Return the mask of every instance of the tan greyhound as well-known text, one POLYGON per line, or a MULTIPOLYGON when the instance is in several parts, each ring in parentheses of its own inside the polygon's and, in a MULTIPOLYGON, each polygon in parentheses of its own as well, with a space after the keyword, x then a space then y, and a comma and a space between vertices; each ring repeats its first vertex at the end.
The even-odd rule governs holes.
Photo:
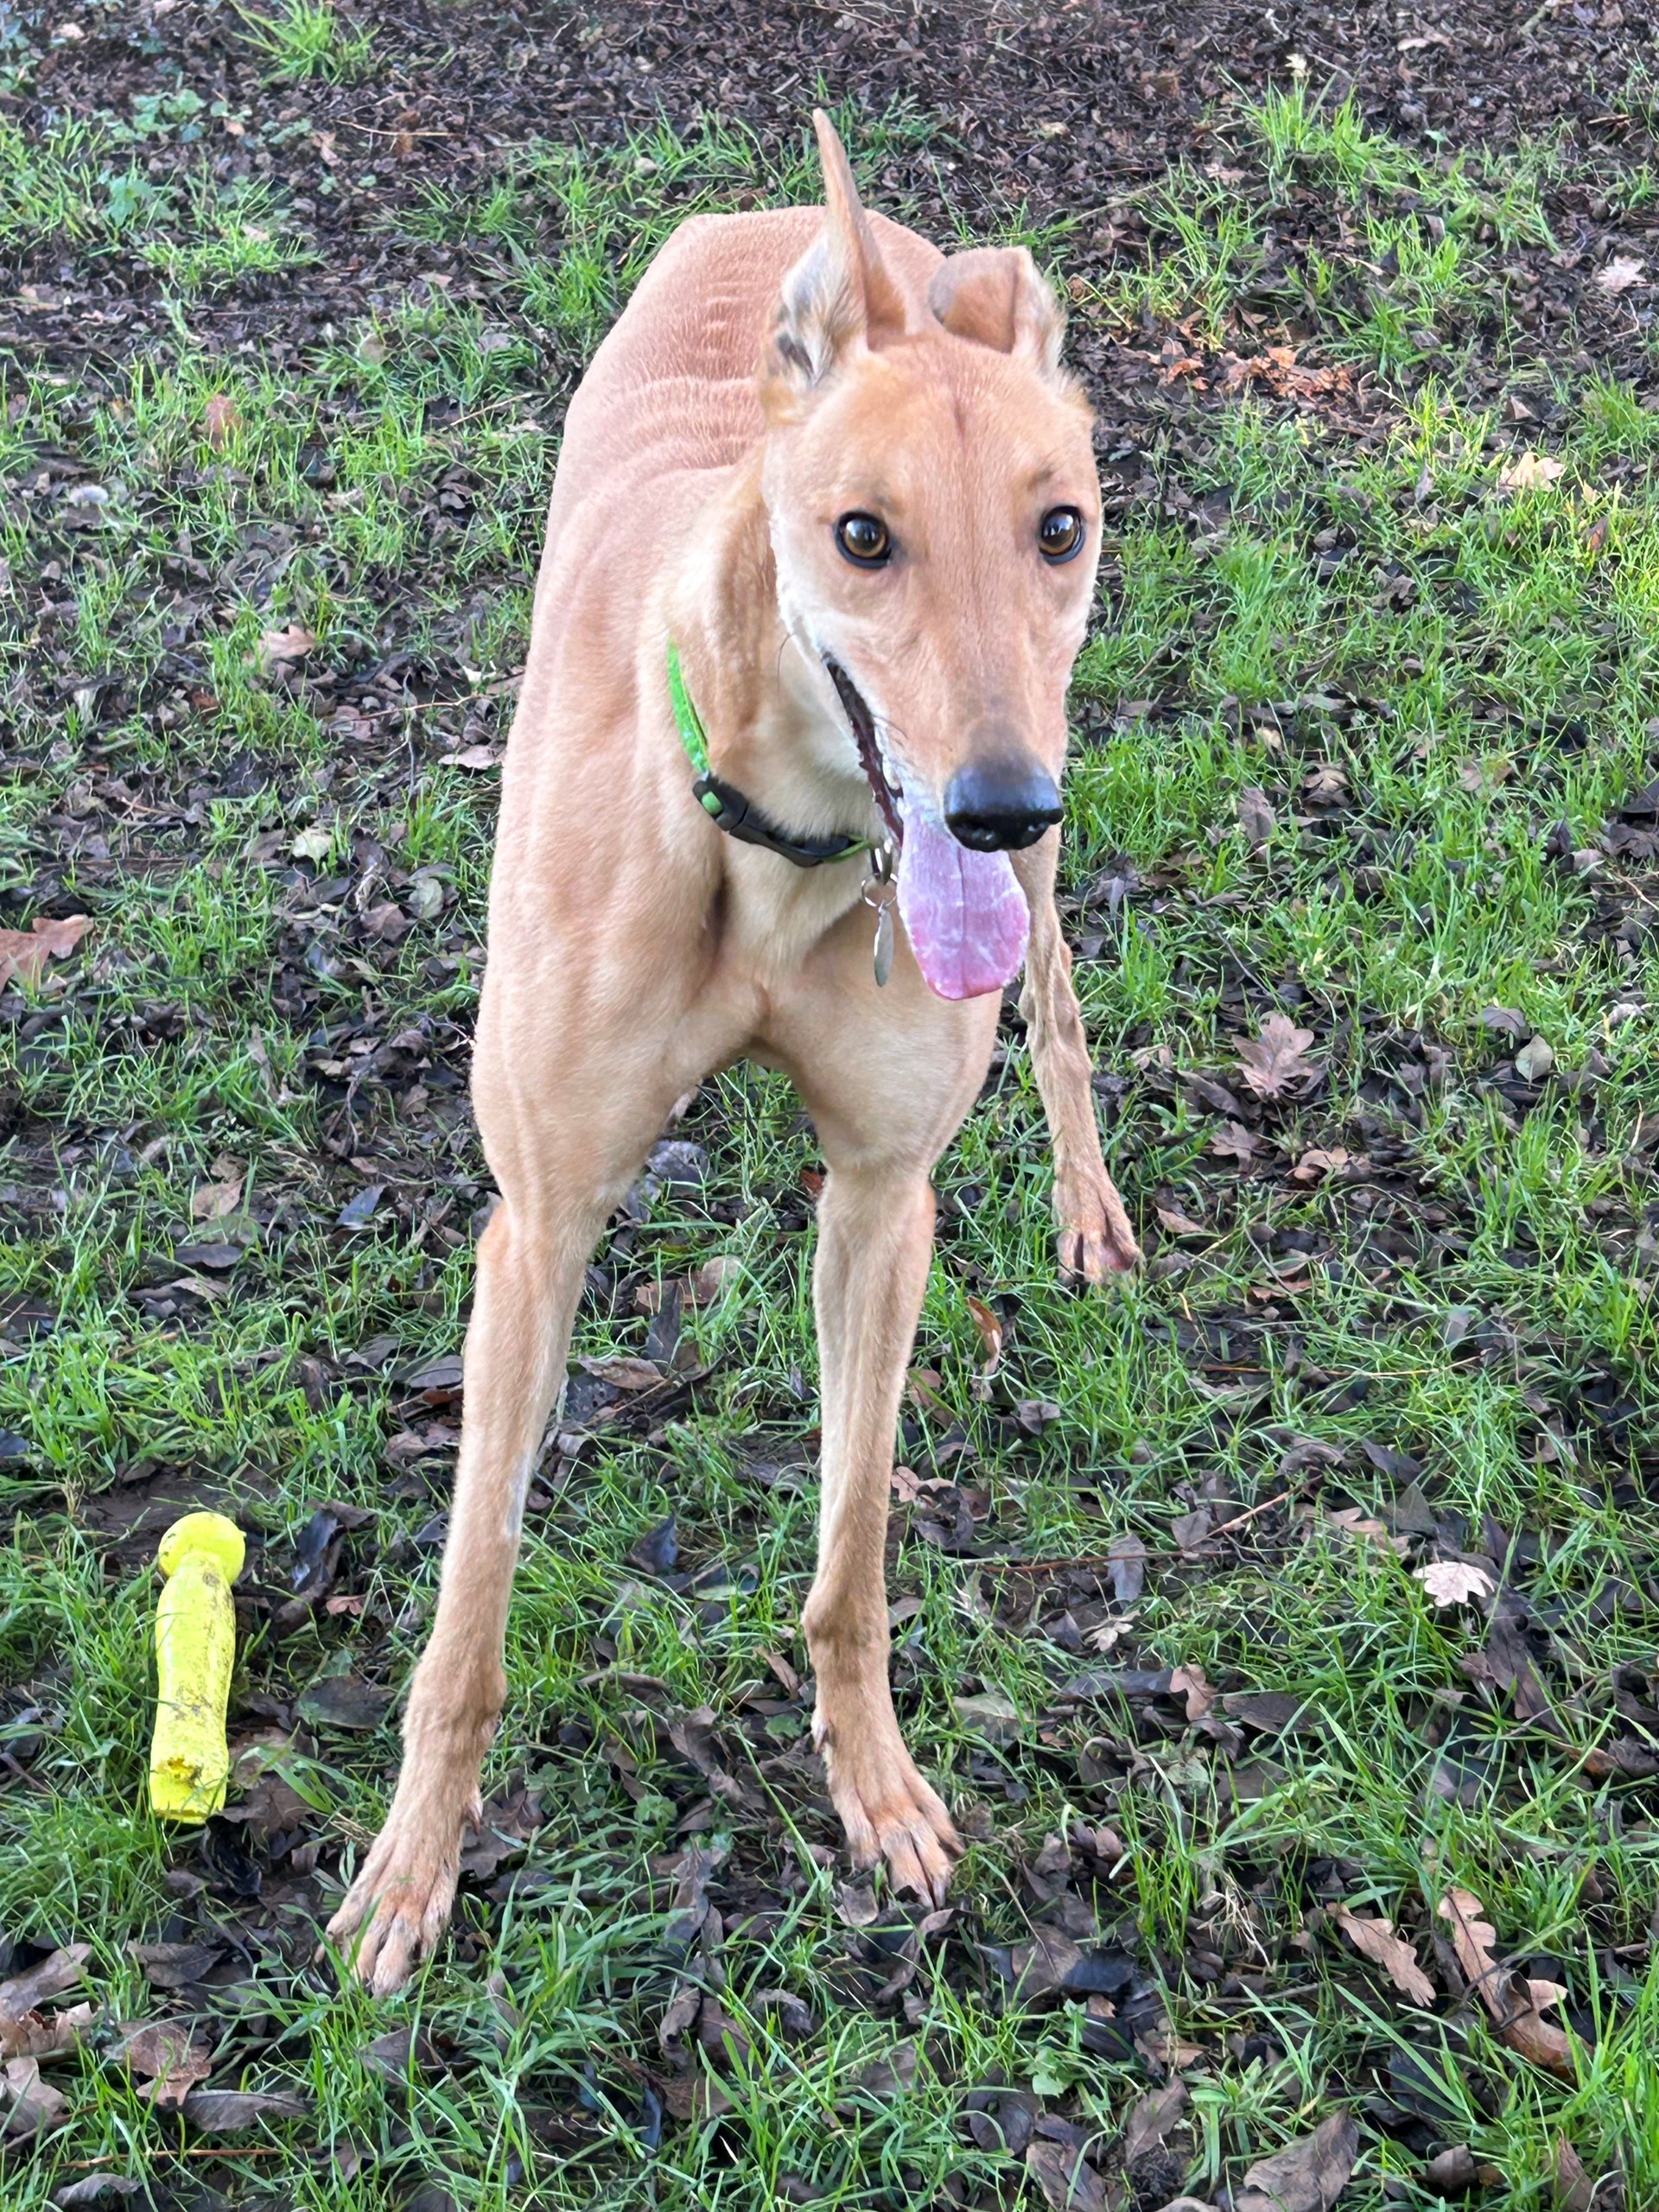
POLYGON ((480 1243, 454 1503, 433 1632, 411 1685, 394 1805, 329 1930, 376 1992, 394 1988, 442 1934, 504 1689, 504 1634, 528 1478, 557 1387, 590 1251, 683 1094, 741 1057, 788 1071, 812 1118, 825 1162, 814 1287, 822 1369, 822 1510, 817 1571, 802 1620, 816 1681, 815 1735, 855 1860, 938 1900, 959 1846, 949 1812, 907 1753, 890 1698, 883 1552, 897 1412, 931 1254, 931 1169, 982 1085, 1005 986, 1025 963, 1022 1007, 1052 1141, 1061 1263, 1093 1281, 1135 1262, 1135 1240, 1101 1155, 1084 1037, 1053 900, 1068 675, 1084 634, 1099 553, 1099 498, 1087 404, 1058 365, 1063 317, 1027 251, 983 248, 949 256, 861 207, 840 140, 817 114, 827 207, 689 219, 660 251, 570 404, 504 782, 473 1085, 480 1130, 503 1198, 480 1243))

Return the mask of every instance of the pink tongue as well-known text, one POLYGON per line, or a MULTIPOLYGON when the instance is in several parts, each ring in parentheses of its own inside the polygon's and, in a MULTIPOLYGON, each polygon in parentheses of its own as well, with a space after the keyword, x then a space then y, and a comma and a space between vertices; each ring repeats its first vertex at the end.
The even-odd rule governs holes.
POLYGON ((1017 971, 1026 953, 1029 924, 1029 910, 1006 852, 973 852, 911 805, 903 805, 904 834, 898 876, 898 902, 910 944, 925 982, 936 994, 950 1001, 964 999, 1001 989, 1017 971))

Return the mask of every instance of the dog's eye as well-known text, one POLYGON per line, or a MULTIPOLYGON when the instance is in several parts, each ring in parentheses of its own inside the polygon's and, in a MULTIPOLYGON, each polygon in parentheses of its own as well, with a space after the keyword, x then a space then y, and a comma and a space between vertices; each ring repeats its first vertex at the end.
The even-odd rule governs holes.
POLYGON ((1086 526, 1081 512, 1074 507, 1062 506, 1049 510, 1042 518, 1037 532, 1039 548, 1046 559, 1055 565, 1068 561, 1080 550, 1086 535, 1086 526))
POLYGON ((878 518, 867 512, 855 512, 842 517, 836 526, 836 538, 840 551, 856 566, 870 568, 885 564, 893 550, 888 527, 878 518))

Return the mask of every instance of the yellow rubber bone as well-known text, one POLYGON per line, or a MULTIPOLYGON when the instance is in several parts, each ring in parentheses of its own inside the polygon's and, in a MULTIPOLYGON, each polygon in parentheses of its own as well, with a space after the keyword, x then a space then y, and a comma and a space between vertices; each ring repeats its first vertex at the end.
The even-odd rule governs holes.
POLYGON ((245 1561, 245 1540, 232 1521, 218 1513, 200 1510, 181 1518, 166 1531, 158 1548, 158 1565, 168 1580, 156 1608, 156 1631, 158 1697, 149 1771, 150 1804, 156 1815, 193 1823, 203 1822, 224 1804, 229 1770, 226 1717, 234 1654, 234 1610, 230 1590, 245 1561))

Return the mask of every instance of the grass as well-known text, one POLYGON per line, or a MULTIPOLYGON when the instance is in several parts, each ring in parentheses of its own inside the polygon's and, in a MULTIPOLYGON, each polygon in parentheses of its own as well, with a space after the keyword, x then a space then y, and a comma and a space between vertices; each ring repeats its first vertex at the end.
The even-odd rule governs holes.
MULTIPOLYGON (((1650 1783, 1584 1771, 1577 1754, 1611 1731, 1612 1670, 1653 1667, 1652 878, 1630 858, 1588 854, 1611 810, 1655 772, 1657 418, 1605 378, 1563 387, 1554 483, 1510 493, 1511 434, 1412 337, 1510 237, 1545 235, 1547 165, 1524 154, 1430 174, 1351 106, 1317 108, 1300 88, 1243 119, 1247 194, 1181 175, 1147 203, 1173 245, 1111 310, 1196 317, 1207 343, 1230 336, 1266 234, 1257 219, 1300 177, 1353 203, 1357 257, 1397 264, 1361 303, 1310 256, 1303 309, 1325 352, 1410 372, 1382 435, 1215 401, 1160 481, 1225 524, 1132 505, 1107 550, 1100 621, 1078 664, 1067 886, 1096 1060, 1112 1093, 1111 1151, 1135 1217, 1153 1232, 1147 1274, 1109 1300, 1055 1284, 1046 1145, 1022 1038, 942 1165, 938 1252, 916 1364, 938 1379, 906 1414, 905 1455, 925 1475, 965 1435, 1000 1550, 1092 1560, 1134 1534, 1155 1558, 1143 1596, 1105 1609, 1109 1659, 1202 1665, 1213 1684, 1291 1693, 1316 1716, 1308 1733, 1230 1745, 1198 1726, 1136 1734, 1110 1700, 1056 1706, 1055 1686, 1090 1657, 1020 1630, 1006 1582, 923 1539, 912 1517, 892 1590, 896 1680, 912 1744, 975 1837, 956 1892, 986 1943, 1019 1940, 1020 1866, 1060 1831, 1106 1819, 1128 1847, 1102 1926, 1189 2041, 1190 2125, 1174 2139, 1197 2192, 1351 2103, 1363 2152, 1344 2206, 1439 2202, 1406 2124, 1468 2145, 1520 2205, 1548 2202, 1564 2134, 1593 2173, 1621 2162, 1632 2207, 1659 2198, 1658 1985, 1645 1948, 1659 1845, 1650 1783), (1434 1511, 1525 1539, 1566 1743, 1516 1728, 1459 1667, 1481 1630, 1435 1611, 1394 1550, 1331 1517, 1344 1503, 1387 1516, 1398 1480, 1366 1447, 1411 1454, 1434 1511), (1417 2012, 1317 1932, 1338 1897, 1419 1932, 1459 1881, 1484 1903, 1506 1954, 1548 1961, 1595 2044, 1573 2083, 1528 2067, 1467 2006, 1417 2012), (1319 1088, 1265 1122, 1248 1171, 1211 1148, 1220 1122, 1184 1078, 1236 1084, 1239 1035, 1279 1005, 1313 1033, 1319 1088), (1219 1519, 1290 1490, 1235 1556, 1181 1560, 1171 1517, 1207 1499, 1219 1519), (1495 1078, 1517 1043, 1483 1019, 1495 1004, 1552 1046, 1558 1071, 1524 1105, 1495 1078), (987 1384, 968 1299, 992 1297, 1012 1325, 1004 1372, 987 1384), (968 1690, 1001 1694, 1021 1716, 1014 1741, 985 1742, 957 1713, 968 1690), (1347 1171, 1298 1185, 1287 1172, 1310 1147, 1342 1146, 1347 1171), (1101 889, 1128 854, 1140 879, 1126 908, 1101 889), (1239 800, 1260 789, 1274 819, 1247 837, 1239 800)), ((300 377, 257 347, 209 353, 181 320, 100 389, 41 370, 19 385, 0 429, 0 474, 32 482, 42 454, 105 489, 89 527, 66 493, 8 506, 4 658, 22 667, 46 645, 78 683, 18 706, 0 791, 0 884, 26 917, 60 845, 59 903, 93 917, 75 963, 9 1000, 0 1061, 15 1128, 0 1283, 0 1426, 28 1440, 0 1465, 0 1930, 91 1942, 110 2019, 156 2009, 127 1942, 197 1923, 168 1870, 206 1863, 141 1811, 154 1591, 143 1548, 114 1557, 92 1530, 144 1459, 224 1494, 262 1541, 255 1586, 281 1599, 294 1539, 318 1504, 365 1508, 340 1587, 361 1610, 312 1614, 283 1637, 255 1609, 238 1676, 248 1699, 289 1712, 324 1675, 355 1666, 396 1689, 419 1649, 435 1588, 443 1442, 400 1458, 412 1404, 401 1377, 456 1349, 475 1218, 488 1198, 458 1082, 474 1000, 494 778, 457 764, 499 735, 521 660, 558 410, 550 399, 683 214, 809 188, 804 156, 782 162, 712 124, 608 153, 550 144, 464 194, 429 194, 404 219, 488 282, 488 311, 424 287, 318 342, 300 377), (245 1179, 226 1224, 244 1255, 167 1310, 172 1256, 226 1161, 245 1179), (298 623, 318 639, 304 675, 274 678, 263 634, 298 623), (415 918, 395 943, 362 917, 388 899, 415 918), (340 1224, 356 1195, 384 1186, 359 1226, 340 1224)), ((380 2008, 310 1970, 323 1910, 384 1810, 395 1755, 391 1723, 356 1737, 321 1729, 285 1756, 324 1847, 317 1883, 271 1875, 247 1984, 208 1997, 229 2043, 219 2082, 304 2089, 304 2120, 271 2124, 217 2183, 236 2201, 374 2208, 440 2186, 465 2206, 964 2202, 1007 2182, 959 2124, 965 2092, 994 2079, 1112 2133, 1147 2083, 1078 2002, 1027 2012, 1000 2001, 977 1952, 874 2009, 859 1937, 837 1916, 832 1836, 798 1783, 778 1784, 777 1827, 730 1823, 734 1864, 767 1893, 728 1916, 721 1999, 749 2055, 715 2056, 727 2110, 664 2123, 647 2081, 675 1982, 648 1862, 680 1848, 687 1775, 662 1714, 707 1705, 737 1730, 798 1637, 814 1521, 810 1481, 761 1483, 756 1463, 810 1461, 810 1242, 802 1178, 816 1157, 786 1088, 735 1071, 705 1087, 687 1131, 710 1152, 700 1189, 666 1184, 601 1255, 616 1291, 584 1311, 576 1351, 639 1352, 638 1287, 734 1262, 720 1296, 687 1311, 699 1369, 689 1402, 652 1435, 597 1432, 531 1516, 508 1642, 509 1702, 490 1777, 540 1790, 533 1885, 505 1908, 467 1893, 458 1947, 380 2008), (674 1589, 625 1555, 668 1511, 705 1591, 674 1589), (391 2069, 365 2049, 405 2023, 432 2038, 442 2063, 391 2069), (858 2086, 860 2069, 912 2037, 918 2065, 896 2095, 858 2086), (803 2040, 762 1993, 805 1998, 817 2023, 803 2040)), ((282 277, 289 235, 203 168, 149 181, 69 130, 5 163, 0 226, 121 250, 181 293, 282 277)), ((34 2209, 90 2159, 162 2183, 179 2174, 177 2126, 94 2051, 56 2071, 72 2107, 6 2200, 34 2209)), ((328 9, 268 19, 274 73, 343 74, 350 40, 328 9)), ((902 111, 854 133, 866 173, 926 119, 902 111)))
POLYGON ((248 41, 264 59, 269 77, 276 82, 303 82, 315 79, 329 85, 356 80, 368 72, 375 33, 370 26, 354 26, 341 16, 333 0, 289 0, 270 16, 239 10, 248 41))

